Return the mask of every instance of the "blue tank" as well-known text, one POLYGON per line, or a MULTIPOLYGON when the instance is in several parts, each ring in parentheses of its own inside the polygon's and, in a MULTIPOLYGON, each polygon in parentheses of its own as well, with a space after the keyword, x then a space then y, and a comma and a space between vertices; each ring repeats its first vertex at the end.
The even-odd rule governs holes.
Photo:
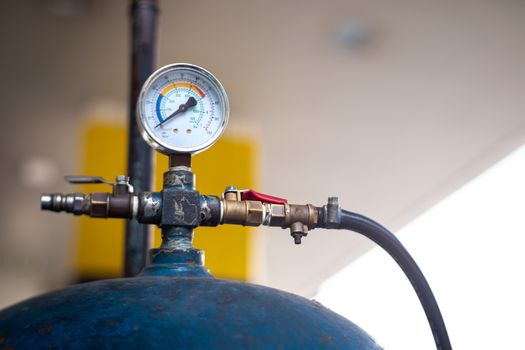
POLYGON ((151 263, 138 277, 107 280, 81 284, 26 300, 0 312, 0 348, 7 349, 220 349, 380 349, 373 339, 355 324, 315 302, 293 294, 262 286, 213 278, 203 266, 203 255, 201 251, 192 249, 188 251, 171 252, 157 251, 151 263))

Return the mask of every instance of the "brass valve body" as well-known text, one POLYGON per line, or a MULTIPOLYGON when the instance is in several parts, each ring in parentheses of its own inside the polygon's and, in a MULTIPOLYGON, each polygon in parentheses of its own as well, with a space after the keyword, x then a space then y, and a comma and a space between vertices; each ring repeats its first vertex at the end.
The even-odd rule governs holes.
POLYGON ((257 226, 261 225, 274 226, 285 228, 291 227, 295 223, 302 223, 309 229, 315 228, 318 223, 318 213, 316 208, 310 204, 303 205, 291 204, 273 204, 247 200, 223 199, 223 224, 238 224, 246 226, 257 226))

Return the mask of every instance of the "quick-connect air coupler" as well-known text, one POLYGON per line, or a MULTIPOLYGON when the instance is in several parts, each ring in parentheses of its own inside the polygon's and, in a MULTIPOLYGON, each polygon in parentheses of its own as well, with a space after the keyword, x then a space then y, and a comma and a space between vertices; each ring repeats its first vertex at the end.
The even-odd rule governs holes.
POLYGON ((41 209, 59 212, 63 211, 77 215, 86 215, 97 218, 132 218, 136 213, 138 204, 137 197, 130 194, 120 194, 116 195, 111 193, 103 192, 96 192, 88 194, 78 193, 63 194, 59 193, 49 194, 43 194, 41 197, 41 209))
POLYGON ((65 180, 72 184, 106 184, 112 186, 112 192, 96 192, 88 194, 78 193, 63 194, 59 193, 49 194, 43 194, 41 197, 41 209, 59 212, 63 211, 77 215, 87 215, 93 217, 106 218, 110 217, 117 218, 131 218, 136 215, 138 203, 137 197, 133 195, 133 188, 129 182, 129 176, 121 175, 116 177, 115 184, 97 176, 66 176, 65 180))
POLYGON ((41 210, 48 210, 58 212, 64 211, 76 215, 86 214, 86 209, 85 207, 87 203, 85 199, 85 194, 76 192, 78 193, 62 194, 63 193, 43 194, 41 197, 41 210))

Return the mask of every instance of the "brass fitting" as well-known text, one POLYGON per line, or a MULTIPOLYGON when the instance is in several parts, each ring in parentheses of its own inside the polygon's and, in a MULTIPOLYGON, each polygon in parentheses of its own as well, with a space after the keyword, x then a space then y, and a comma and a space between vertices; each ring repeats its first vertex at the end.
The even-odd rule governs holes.
POLYGON ((230 192, 225 197, 223 201, 223 216, 222 223, 227 224, 238 224, 248 226, 257 226, 261 225, 274 226, 285 228, 289 228, 295 223, 301 223, 306 226, 306 230, 315 228, 318 223, 318 213, 316 208, 310 204, 303 205, 291 204, 276 204, 264 203, 259 201, 243 200, 238 200, 234 193, 230 192))
POLYGON ((272 208, 268 226, 279 226, 283 228, 287 228, 293 226, 291 225, 298 222, 307 226, 307 230, 317 227, 318 221, 318 213, 316 208, 310 204, 303 205, 293 204, 284 204, 280 205, 276 204, 271 204, 272 208), (282 209, 278 207, 283 207, 282 209))
POLYGON ((262 224, 264 220, 266 212, 266 209, 262 202, 254 201, 247 201, 224 199, 223 202, 223 223, 228 224, 237 224, 245 226, 258 226, 262 224))

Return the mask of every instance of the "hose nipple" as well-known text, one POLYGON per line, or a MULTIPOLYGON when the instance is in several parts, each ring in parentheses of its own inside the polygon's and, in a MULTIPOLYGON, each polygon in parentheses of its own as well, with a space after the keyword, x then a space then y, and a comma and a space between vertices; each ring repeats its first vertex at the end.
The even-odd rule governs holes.
POLYGON ((51 194, 42 194, 41 197, 41 210, 53 210, 53 195, 51 194))
POLYGON ((41 194, 41 209, 44 210, 59 212, 63 211, 77 215, 80 215, 84 213, 85 199, 85 195, 81 193, 71 193, 69 194, 56 193, 52 194, 41 194))

